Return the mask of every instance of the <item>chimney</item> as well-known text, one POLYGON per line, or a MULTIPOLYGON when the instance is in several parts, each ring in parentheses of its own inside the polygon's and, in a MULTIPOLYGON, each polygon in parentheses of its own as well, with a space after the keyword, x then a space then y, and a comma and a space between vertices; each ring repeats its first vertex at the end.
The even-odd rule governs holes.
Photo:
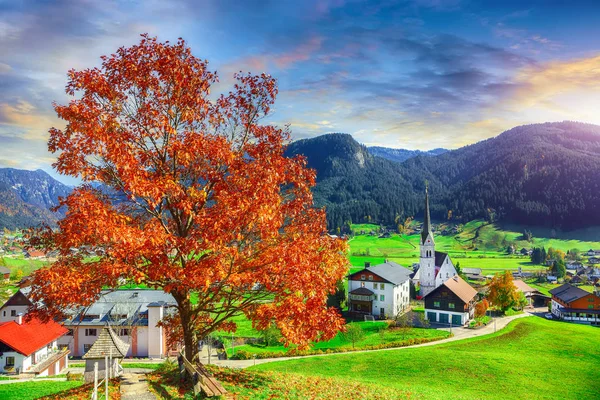
POLYGON ((365 269, 369 268, 371 263, 369 262, 365 262, 364 267, 365 269))
POLYGON ((18 313, 16 321, 19 325, 23 325, 22 324, 23 313, 18 313))

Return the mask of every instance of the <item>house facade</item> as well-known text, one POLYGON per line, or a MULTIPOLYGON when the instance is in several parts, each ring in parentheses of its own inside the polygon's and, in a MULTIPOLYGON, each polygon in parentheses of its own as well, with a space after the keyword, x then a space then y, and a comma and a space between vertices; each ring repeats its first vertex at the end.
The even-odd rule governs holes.
MULTIPOLYGON (((159 290, 117 290, 103 292, 95 303, 88 307, 75 310, 69 319, 62 321, 62 325, 69 330, 58 341, 58 347, 68 349, 73 357, 81 357, 89 350, 98 337, 104 325, 110 325, 124 342, 131 344, 126 357, 139 357, 162 358, 167 357, 170 351, 167 347, 166 332, 164 328, 157 325, 167 314, 175 309, 176 303, 171 295, 159 290)), ((14 320, 19 313, 25 314, 31 303, 28 297, 30 289, 27 287, 20 290, 8 300, 0 310, 0 322, 14 320)))
POLYGON ((435 243, 431 224, 428 197, 428 193, 426 189, 425 202, 425 214, 423 227, 421 231, 420 250, 419 269, 413 278, 414 281, 419 283, 421 296, 425 296, 441 285, 450 278, 457 276, 457 272, 450 258, 447 253, 440 252, 435 250, 435 243))
POLYGON ((44 324, 36 318, 25 322, 20 314, 16 320, 0 322, 0 372, 20 374, 27 373, 39 376, 50 376, 58 374, 64 369, 68 367, 68 359, 69 351, 60 349, 57 342, 68 330, 52 320, 44 324))
POLYGON ((474 311, 477 295, 477 291, 461 278, 457 275, 447 280, 441 285, 433 290, 424 297, 425 307, 425 316, 431 322, 443 324, 450 324, 456 326, 461 326, 467 324, 474 316, 474 311))
POLYGON ((368 314, 380 318, 389 318, 395 316, 408 308, 410 301, 410 270, 394 262, 388 261, 371 268, 370 263, 365 263, 365 269, 352 274, 348 278, 348 306, 350 312, 358 314, 368 314))
POLYGON ((552 297, 551 304, 551 311, 555 318, 567 321, 586 324, 596 325, 600 325, 600 295, 588 292, 575 286, 566 283, 549 291, 552 297))

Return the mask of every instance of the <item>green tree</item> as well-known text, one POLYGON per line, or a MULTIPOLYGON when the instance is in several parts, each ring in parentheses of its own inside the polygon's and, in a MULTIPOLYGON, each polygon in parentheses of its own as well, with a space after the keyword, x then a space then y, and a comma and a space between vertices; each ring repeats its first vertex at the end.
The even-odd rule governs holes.
POLYGON ((352 344, 352 348, 355 349, 355 344, 364 339, 365 335, 364 331, 359 324, 354 323, 346 324, 346 329, 343 335, 344 340, 352 344))
POLYGON ((396 329, 402 333, 402 339, 405 339, 407 333, 413 328, 414 324, 413 313, 407 312, 397 316, 395 320, 395 325, 396 329))
POLYGON ((343 280, 339 280, 337 284, 335 292, 329 295, 327 301, 327 305, 330 307, 336 307, 341 311, 345 305, 347 297, 346 294, 346 288, 343 280))
POLYGON ((566 274, 566 269, 565 265, 564 260, 560 259, 556 259, 553 264, 552 268, 551 269, 552 273, 558 278, 563 278, 566 274))
POLYGON ((275 324, 271 324, 269 327, 261 331, 260 334, 266 346, 273 346, 279 344, 282 336, 280 331, 275 324))
POLYGON ((569 250, 567 254, 569 260, 575 261, 579 261, 581 258, 581 253, 579 249, 576 248, 572 248, 574 249, 569 250))

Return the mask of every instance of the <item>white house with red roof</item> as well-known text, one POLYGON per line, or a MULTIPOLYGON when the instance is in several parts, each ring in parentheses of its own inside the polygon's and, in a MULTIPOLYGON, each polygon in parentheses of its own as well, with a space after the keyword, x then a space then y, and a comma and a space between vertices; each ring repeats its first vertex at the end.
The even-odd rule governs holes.
POLYGON ((0 322, 0 372, 7 373, 28 373, 39 376, 50 376, 58 374, 68 366, 68 359, 69 349, 58 349, 58 339, 67 333, 67 329, 53 321, 44 323, 36 319, 25 321, 20 315, 15 321, 0 322))

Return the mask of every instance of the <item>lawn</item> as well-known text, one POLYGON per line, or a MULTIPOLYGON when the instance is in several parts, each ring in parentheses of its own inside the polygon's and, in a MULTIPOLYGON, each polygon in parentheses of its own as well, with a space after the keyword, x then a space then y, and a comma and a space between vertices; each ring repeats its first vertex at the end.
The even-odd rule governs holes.
MULTIPOLYGON (((221 382, 232 398, 240 400, 261 400, 276 399, 299 400, 311 399, 316 400, 327 400, 335 398, 346 399, 357 399, 384 400, 404 398, 409 398, 410 395, 380 384, 375 385, 349 381, 344 379, 323 377, 306 377, 301 375, 272 372, 260 372, 236 369, 220 368, 210 365, 206 368, 221 382)), ((176 364, 165 363, 163 368, 147 376, 150 390, 161 400, 192 399, 192 391, 190 382, 181 383, 176 364)))
POLYGON ((409 392, 414 398, 437 399, 508 399, 585 399, 598 398, 597 382, 600 378, 600 328, 545 320, 534 316, 514 321, 506 328, 498 333, 477 338, 425 347, 356 354, 349 353, 324 357, 315 357, 263 364, 250 368, 256 371, 275 371, 310 377, 342 379, 354 383, 381 385, 404 393, 409 392), (562 371, 568 371, 569 378, 564 379, 557 376, 557 367, 562 371))
MULTIPOLYGON (((392 329, 386 329, 388 323, 379 321, 375 322, 361 321, 363 322, 353 322, 360 326, 365 334, 364 338, 355 344, 356 350, 368 347, 401 342, 405 340, 420 338, 442 339, 449 336, 448 332, 434 329, 412 328, 404 333, 398 330, 392 329), (382 334, 379 330, 383 330, 382 334)), ((348 350, 352 349, 352 343, 345 340, 343 334, 338 334, 336 337, 328 341, 314 343, 311 349, 325 351, 329 349, 339 349, 348 350)), ((291 348, 287 348, 282 345, 274 346, 265 346, 261 344, 248 344, 235 347, 235 352, 244 351, 253 354, 268 352, 288 352, 291 348)), ((232 356, 232 349, 227 347, 228 356, 232 356)))
POLYGON ((61 392, 67 390, 79 387, 84 383, 81 381, 36 381, 34 382, 26 382, 0 385, 0 399, 5 400, 15 399, 24 400, 36 399, 61 392))

